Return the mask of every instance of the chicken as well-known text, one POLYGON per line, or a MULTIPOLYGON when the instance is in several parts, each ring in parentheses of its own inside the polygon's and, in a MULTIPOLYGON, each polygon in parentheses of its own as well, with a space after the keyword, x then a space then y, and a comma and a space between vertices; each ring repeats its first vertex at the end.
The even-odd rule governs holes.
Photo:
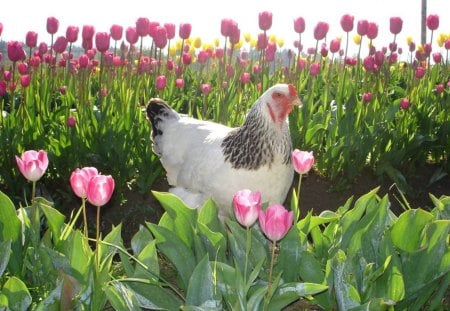
POLYGON ((206 200, 211 197, 219 207, 219 217, 224 218, 229 217, 232 207, 232 197, 237 190, 248 189, 261 192, 263 202, 283 204, 293 180, 294 173, 291 161, 292 145, 287 118, 294 105, 302 106, 295 87, 290 84, 277 84, 268 89, 251 107, 242 126, 233 128, 212 122, 200 120, 179 114, 168 106, 162 99, 152 98, 147 105, 147 115, 152 127, 153 151, 160 156, 160 160, 167 173, 167 180, 171 187, 170 192, 178 196, 189 206, 193 208, 201 207, 206 200))

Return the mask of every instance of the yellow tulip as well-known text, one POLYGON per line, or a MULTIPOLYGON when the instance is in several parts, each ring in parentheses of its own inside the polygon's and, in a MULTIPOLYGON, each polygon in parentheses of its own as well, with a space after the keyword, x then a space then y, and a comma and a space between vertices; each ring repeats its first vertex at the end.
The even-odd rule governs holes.
POLYGON ((424 53, 424 48, 422 44, 420 44, 417 46, 417 50, 421 53, 424 53))
POLYGON ((250 44, 251 47, 254 48, 257 46, 257 40, 255 39, 251 39, 250 44))
POLYGON ((447 35, 443 33, 440 33, 437 39, 437 43, 439 47, 443 47, 444 44, 447 38, 447 35))
POLYGON ((276 35, 272 34, 270 35, 269 36, 269 42, 274 43, 276 43, 277 40, 276 35))
POLYGON ((196 37, 193 42, 193 46, 196 48, 200 48, 202 43, 201 40, 201 38, 200 37, 196 37))
POLYGON ((171 45, 169 49, 169 55, 173 57, 173 56, 177 55, 177 47, 172 45, 171 45))
POLYGON ((407 45, 410 46, 413 42, 414 44, 414 41, 412 37, 410 36, 409 35, 406 39, 407 45))
POLYGON ((247 33, 244 34, 244 38, 245 42, 250 43, 252 39, 252 38, 251 34, 247 32, 247 33))
POLYGON ((242 40, 238 40, 240 41, 233 46, 237 49, 240 49, 242 47, 243 43, 243 41, 242 40))
POLYGON ((355 44, 360 45, 361 43, 361 36, 357 34, 353 37, 353 40, 355 44))
POLYGON ((219 47, 220 43, 220 42, 219 38, 215 38, 214 41, 214 45, 215 47, 219 47))

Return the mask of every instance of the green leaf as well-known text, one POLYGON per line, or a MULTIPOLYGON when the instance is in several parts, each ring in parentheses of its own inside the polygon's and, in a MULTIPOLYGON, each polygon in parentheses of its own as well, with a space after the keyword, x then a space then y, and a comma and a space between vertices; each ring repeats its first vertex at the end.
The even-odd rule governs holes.
POLYGON ((47 219, 47 223, 51 231, 56 244, 59 243, 61 235, 62 229, 63 224, 64 226, 65 216, 51 206, 49 202, 41 198, 38 198, 37 203, 39 207, 42 211, 47 219))
POLYGON ((179 310, 182 302, 178 297, 174 296, 170 290, 158 285, 151 284, 143 282, 135 281, 126 282, 127 288, 131 289, 137 300, 140 307, 144 309, 155 310, 179 310))
POLYGON ((193 253, 180 238, 173 232, 163 227, 147 222, 146 224, 149 228, 155 238, 157 247, 174 265, 181 278, 183 288, 187 289, 192 272, 196 266, 195 257, 193 253))
POLYGON ((197 225, 198 235, 202 242, 209 255, 211 260, 213 259, 221 261, 224 261, 226 257, 227 246, 227 242, 224 235, 219 232, 215 232, 211 231, 209 227, 204 224, 200 222, 197 225))
POLYGON ((21 222, 18 217, 14 205, 10 199, 4 193, 0 191, 0 241, 11 241, 11 249, 12 251, 11 258, 8 265, 13 275, 19 272, 22 261, 22 252, 21 229, 22 229, 21 222))
POLYGON ((13 276, 8 279, 4 285, 2 289, 2 293, 7 297, 8 301, 9 309, 12 311, 24 311, 28 310, 29 306, 31 305, 32 299, 27 287, 23 281, 18 278, 13 276))
POLYGON ((156 248, 156 242, 157 241, 153 240, 138 254, 137 259, 148 268, 144 269, 140 264, 137 264, 134 272, 133 277, 138 278, 155 279, 156 281, 159 274, 159 266, 157 253, 156 248))
POLYGON ((122 223, 117 226, 113 226, 112 230, 111 230, 103 240, 109 244, 101 243, 99 245, 99 254, 102 265, 107 265, 107 267, 110 267, 113 257, 117 253, 118 249, 112 245, 118 245, 118 246, 122 245, 121 229, 122 223))
POLYGON ((208 302, 216 301, 213 277, 208 255, 206 255, 197 265, 194 270, 190 278, 186 296, 186 304, 196 306, 201 306, 208 302))
POLYGON ((131 240, 131 249, 133 250, 133 254, 136 255, 140 253, 147 245, 153 238, 149 230, 145 227, 141 225, 140 225, 137 233, 135 233, 131 240))
POLYGON ((358 293, 351 281, 351 274, 347 270, 351 259, 348 258, 342 250, 338 250, 333 259, 332 260, 332 267, 334 280, 333 281, 336 298, 339 310, 348 310, 352 308, 356 307, 360 305, 360 298, 358 293))
POLYGON ((322 292, 328 289, 328 286, 326 285, 311 283, 295 283, 287 283, 280 285, 272 298, 269 306, 270 310, 281 310, 288 305, 297 300, 301 297, 311 296, 322 292))
POLYGON ((8 264, 11 254, 11 241, 9 240, 5 241, 1 241, 0 244, 0 254, 2 254, 2 256, 0 258, 0 278, 1 278, 8 264))
POLYGON ((420 243, 423 229, 424 229, 426 224, 433 220, 433 216, 432 214, 421 209, 416 209, 414 210, 409 210, 401 214, 398 219, 393 225, 391 231, 391 238, 395 246, 401 250, 407 252, 412 252, 416 251, 420 247, 420 243))
POLYGON ((133 291, 121 282, 119 281, 112 281, 109 285, 105 287, 105 293, 111 306, 116 310, 130 310, 137 311, 141 310, 135 295, 133 291))
POLYGON ((279 246, 279 253, 277 259, 276 271, 283 271, 283 279, 287 282, 291 282, 298 281, 299 272, 300 272, 298 268, 303 258, 303 254, 306 250, 306 242, 302 242, 300 238, 300 233, 296 226, 292 226, 284 238, 280 241, 279 246))

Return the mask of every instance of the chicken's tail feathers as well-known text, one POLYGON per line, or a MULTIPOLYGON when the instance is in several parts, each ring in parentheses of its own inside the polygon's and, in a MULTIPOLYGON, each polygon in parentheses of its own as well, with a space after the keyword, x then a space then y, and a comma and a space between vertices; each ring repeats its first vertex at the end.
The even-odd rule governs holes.
POLYGON ((152 138, 154 138, 158 135, 162 135, 162 129, 160 123, 168 119, 177 118, 177 115, 164 100, 157 98, 151 98, 148 103, 146 109, 147 117, 150 122, 152 126, 152 138))

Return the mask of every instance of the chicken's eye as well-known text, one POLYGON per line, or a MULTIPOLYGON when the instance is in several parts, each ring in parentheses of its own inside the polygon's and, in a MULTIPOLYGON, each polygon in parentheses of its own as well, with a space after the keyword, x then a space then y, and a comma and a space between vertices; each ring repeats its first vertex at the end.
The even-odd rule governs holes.
POLYGON ((275 95, 277 97, 282 97, 283 95, 283 94, 279 92, 275 92, 274 96, 275 95))

